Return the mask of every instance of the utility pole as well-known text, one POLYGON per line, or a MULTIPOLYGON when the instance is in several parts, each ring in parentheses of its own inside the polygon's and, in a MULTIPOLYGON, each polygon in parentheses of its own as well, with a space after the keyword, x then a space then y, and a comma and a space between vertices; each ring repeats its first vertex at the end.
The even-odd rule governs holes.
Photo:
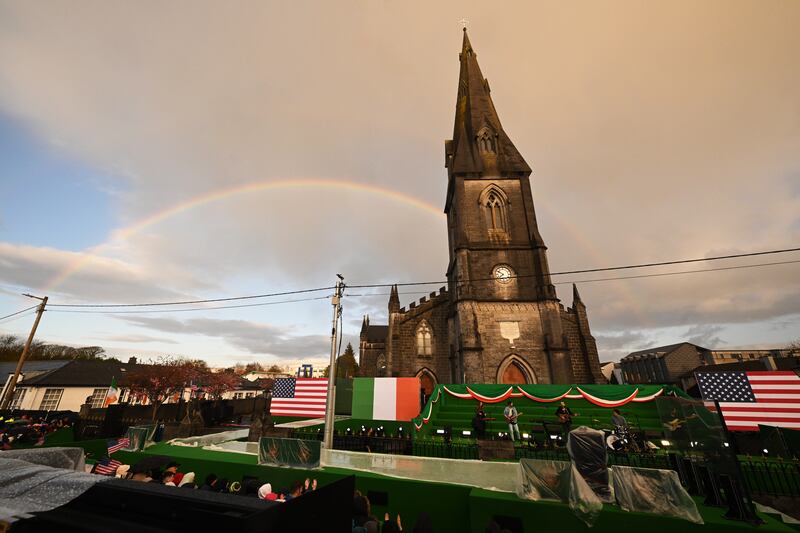
POLYGON ((337 349, 336 345, 338 327, 337 329, 338 320, 341 315, 341 299, 345 287, 344 278, 339 274, 337 274, 338 279, 332 299, 333 311, 331 339, 331 349, 326 406, 324 439, 323 444, 324 448, 329 449, 333 449, 334 416, 335 414, 335 390, 337 349))
POLYGON ((29 351, 38 326, 48 300, 48 296, 42 298, 27 294, 22 295, 37 299, 42 303, 38 306, 37 315, 20 357, 14 373, 6 388, 5 394, 0 403, 0 409, 7 409, 13 398, 17 381, 21 372, 29 351))

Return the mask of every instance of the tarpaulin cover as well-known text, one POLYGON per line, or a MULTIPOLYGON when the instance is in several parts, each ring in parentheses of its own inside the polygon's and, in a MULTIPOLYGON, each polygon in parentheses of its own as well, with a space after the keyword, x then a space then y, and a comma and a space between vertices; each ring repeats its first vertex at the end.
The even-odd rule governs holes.
POLYGON ((660 515, 678 517, 699 524, 704 524, 694 501, 681 485, 677 472, 670 470, 647 469, 622 466, 613 466, 612 475, 615 499, 621 508, 626 511, 654 513, 660 515))
POLYGON ((613 501, 609 481, 609 473, 607 463, 608 458, 604 432, 582 426, 570 432, 567 444, 567 450, 573 463, 587 483, 602 501, 607 503, 613 501))
POLYGON ((554 500, 566 503, 578 518, 591 527, 597 519, 602 509, 603 503, 581 476, 574 464, 564 461, 521 459, 519 466, 519 473, 521 481, 516 494, 521 498, 533 500, 554 500))
POLYGON ((88 474, 79 470, 83 468, 83 450, 78 448, 48 448, 33 450, 20 450, 0 452, 0 520, 11 522, 33 512, 47 511, 65 504, 82 494, 97 482, 109 481, 110 477, 88 474))
POLYGON ((516 492, 519 484, 519 465, 511 462, 491 462, 386 454, 371 454, 339 450, 330 450, 322 449, 322 466, 342 468, 369 472, 398 478, 472 486, 495 491, 516 492))
POLYGON ((84 452, 82 448, 58 447, 52 447, 48 448, 37 448, 31 449, 9 450, 2 453, 2 457, 6 459, 19 459, 34 464, 83 472, 85 464, 84 452))
POLYGON ((320 464, 320 456, 321 442, 317 440, 310 440, 287 438, 262 437, 259 442, 259 464, 278 466, 288 466, 302 468, 317 468, 320 464))

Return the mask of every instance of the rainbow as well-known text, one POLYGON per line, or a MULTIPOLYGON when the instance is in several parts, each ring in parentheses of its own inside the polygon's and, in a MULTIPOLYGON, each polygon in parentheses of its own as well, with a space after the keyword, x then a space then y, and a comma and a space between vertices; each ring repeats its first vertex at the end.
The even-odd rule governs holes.
MULTIPOLYGON (((445 217, 442 209, 410 195, 391 189, 353 181, 309 178, 286 180, 268 180, 250 183, 213 191, 196 196, 151 214, 123 228, 113 231, 108 240, 75 255, 74 259, 42 286, 39 290, 44 293, 52 292, 67 279, 93 261, 99 258, 103 249, 109 247, 161 222, 196 208, 241 195, 269 191, 310 188, 362 192, 379 196, 390 200, 428 213, 439 218, 445 217)), ((564 228, 580 247, 599 264, 609 264, 598 249, 567 219, 554 210, 542 204, 541 208, 559 225, 564 228)), ((637 315, 638 304, 628 288, 623 285, 624 294, 637 315)))
POLYGON ((300 189, 310 187, 362 192, 378 195, 387 199, 422 210, 438 217, 445 218, 442 209, 407 194, 390 189, 368 184, 343 180, 305 179, 291 179, 254 182, 214 191, 199 195, 152 214, 112 233, 110 239, 80 253, 39 290, 43 292, 51 292, 72 275, 94 260, 101 251, 115 242, 121 241, 163 221, 198 207, 244 194, 275 190, 300 189))

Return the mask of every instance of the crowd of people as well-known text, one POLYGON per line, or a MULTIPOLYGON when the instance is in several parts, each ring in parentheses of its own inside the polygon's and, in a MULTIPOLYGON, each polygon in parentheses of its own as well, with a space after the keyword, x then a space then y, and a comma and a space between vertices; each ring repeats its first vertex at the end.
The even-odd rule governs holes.
MULTIPOLYGON (((178 462, 168 462, 164 467, 137 468, 137 465, 119 464, 112 474, 119 478, 142 482, 154 483, 183 488, 253 497, 268 501, 285 502, 317 489, 317 479, 307 478, 303 481, 298 480, 286 487, 274 488, 271 483, 249 477, 242 480, 233 480, 219 477, 213 473, 208 474, 203 480, 197 479, 194 472, 180 472, 178 462)), ((107 470, 96 466, 93 473, 104 474, 107 470)))
POLYGON ((44 445, 46 435, 63 428, 72 426, 70 419, 66 417, 59 417, 49 420, 45 417, 34 417, 27 415, 22 415, 16 418, 0 416, 0 447, 4 450, 8 450, 17 446, 44 445))

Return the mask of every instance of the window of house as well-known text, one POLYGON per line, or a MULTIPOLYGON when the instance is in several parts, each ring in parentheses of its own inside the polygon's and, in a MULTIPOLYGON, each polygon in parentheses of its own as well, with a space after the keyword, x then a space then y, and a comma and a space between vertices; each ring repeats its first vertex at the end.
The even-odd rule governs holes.
POLYGON ((432 332, 430 327, 427 322, 423 320, 418 326, 416 335, 417 343, 417 351, 418 355, 428 356, 432 355, 432 332))
POLYGON ((49 411, 57 409, 63 394, 64 389, 46 389, 39 408, 41 410, 49 411))
POLYGON ((21 406, 26 394, 26 389, 22 388, 15 389, 11 404, 10 405, 10 409, 19 409, 21 406))
POLYGON ((91 397, 90 404, 92 408, 101 408, 104 406, 104 402, 106 395, 108 389, 104 388, 98 388, 94 389, 91 397))
POLYGON ((241 392, 238 392, 234 393, 234 399, 243 399, 243 393, 241 392))

